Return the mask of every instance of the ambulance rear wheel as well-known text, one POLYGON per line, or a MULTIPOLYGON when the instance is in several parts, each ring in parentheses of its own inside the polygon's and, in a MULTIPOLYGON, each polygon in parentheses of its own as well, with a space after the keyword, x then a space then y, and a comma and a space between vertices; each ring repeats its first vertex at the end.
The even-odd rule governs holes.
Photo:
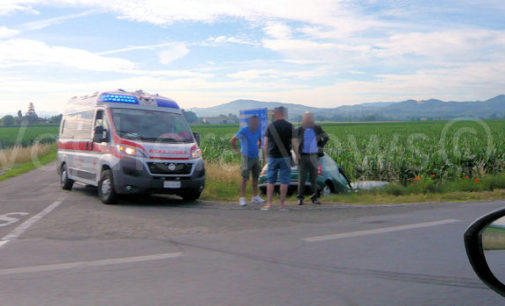
POLYGON ((116 200, 118 196, 114 189, 113 177, 112 172, 111 170, 107 169, 102 172, 100 180, 98 184, 98 194, 101 201, 105 204, 115 204, 116 200))
POLYGON ((63 164, 61 168, 60 179, 60 184, 62 189, 67 190, 71 190, 73 186, 74 182, 74 181, 68 178, 68 172, 66 164, 63 164))

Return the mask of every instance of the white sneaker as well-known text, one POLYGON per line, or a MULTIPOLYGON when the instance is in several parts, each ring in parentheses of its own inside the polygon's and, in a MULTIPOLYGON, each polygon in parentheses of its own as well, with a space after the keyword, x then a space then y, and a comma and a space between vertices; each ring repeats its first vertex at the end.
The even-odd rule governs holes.
POLYGON ((252 203, 259 204, 267 202, 260 197, 260 196, 256 196, 252 198, 251 201, 252 203))
POLYGON ((239 200, 239 205, 242 207, 247 206, 247 203, 245 198, 243 197, 242 196, 239 200))

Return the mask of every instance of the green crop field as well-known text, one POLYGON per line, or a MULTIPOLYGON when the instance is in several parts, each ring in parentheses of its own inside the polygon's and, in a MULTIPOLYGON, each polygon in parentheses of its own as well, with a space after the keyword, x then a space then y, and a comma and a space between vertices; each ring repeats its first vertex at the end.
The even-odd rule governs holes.
MULTIPOLYGON (((383 123, 323 123, 324 129, 330 134, 331 140, 325 151, 336 160, 352 180, 382 180, 405 183, 420 177, 429 177, 446 180, 469 177, 477 177, 489 174, 505 173, 505 121, 459 120, 461 121, 438 121, 383 123)), ((228 142, 239 127, 234 125, 194 125, 192 129, 201 133, 203 155, 207 162, 216 163, 238 163, 239 157, 230 147, 228 142)), ((38 140, 53 142, 59 129, 55 126, 28 127, 20 138, 21 128, 0 128, 0 143, 3 148, 11 147, 20 139, 20 144, 27 146, 38 140)))
MULTIPOLYGON (((333 157, 352 179, 381 180, 400 182, 404 183, 424 176, 446 180, 457 178, 474 177, 505 172, 505 121, 458 120, 460 121, 432 121, 385 123, 323 123, 323 127, 332 138, 325 151, 333 157)), ((208 162, 238 162, 239 157, 229 148, 228 140, 236 131, 239 126, 209 126, 202 125, 192 127, 201 133, 203 153, 208 162)))
POLYGON ((58 132, 58 126, 35 126, 26 128, 20 127, 4 127, 0 128, 0 148, 7 148, 11 147, 15 145, 29 146, 36 142, 45 143, 50 143, 54 142, 57 136, 58 132))

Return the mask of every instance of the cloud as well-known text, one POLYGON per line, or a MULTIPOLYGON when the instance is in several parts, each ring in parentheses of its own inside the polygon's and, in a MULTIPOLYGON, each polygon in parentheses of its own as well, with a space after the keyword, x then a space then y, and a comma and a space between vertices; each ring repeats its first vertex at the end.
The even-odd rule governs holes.
POLYGON ((43 42, 33 40, 19 39, 10 39, 12 40, 0 41, 0 67, 4 68, 20 66, 38 66, 57 65, 84 70, 93 71, 121 71, 130 70, 135 68, 135 64, 127 60, 118 58, 100 56, 85 50, 58 46, 50 46, 43 42))
POLYGON ((315 77, 323 75, 323 69, 318 68, 318 69, 302 71, 285 71, 274 69, 256 69, 246 70, 228 74, 228 77, 236 79, 250 80, 259 79, 272 79, 291 78, 295 78, 306 79, 315 77))
POLYGON ((141 50, 154 50, 165 47, 169 47, 174 46, 174 42, 170 42, 166 43, 154 44, 149 45, 135 46, 130 46, 123 48, 113 50, 105 51, 97 53, 97 54, 102 55, 106 55, 119 53, 126 52, 141 50))
POLYGON ((82 17, 90 15, 97 12, 97 10, 88 10, 83 12, 74 14, 70 14, 62 16, 47 19, 39 20, 22 24, 19 28, 23 31, 29 31, 38 30, 54 25, 60 24, 65 21, 82 17))
POLYGON ((190 52, 189 48, 187 47, 185 43, 174 43, 169 46, 165 47, 164 50, 160 51, 159 55, 159 59, 160 63, 166 65, 171 63, 174 61, 184 57, 185 56, 190 52))
POLYGON ((478 29, 466 29, 462 30, 438 31, 427 33, 417 33, 419 32, 392 35, 388 41, 376 44, 377 49, 376 55, 380 57, 388 57, 414 55, 447 62, 462 61, 472 61, 478 59, 487 59, 496 54, 503 54, 505 51, 505 31, 486 30, 478 29))
POLYGON ((221 36, 214 37, 210 37, 204 41, 199 44, 199 45, 204 46, 214 46, 214 47, 227 43, 238 44, 254 46, 258 46, 259 44, 260 43, 256 42, 250 40, 246 38, 237 37, 233 36, 219 35, 221 36))
POLYGON ((448 100, 477 100, 502 94, 505 87, 505 60, 499 65, 490 62, 466 63, 456 67, 448 67, 436 69, 425 69, 409 74, 384 74, 368 81, 346 80, 336 81, 329 85, 309 85, 304 82, 295 83, 278 80, 274 82, 264 75, 274 77, 285 72, 269 69, 245 72, 236 76, 238 80, 222 81, 212 76, 188 74, 187 78, 177 77, 177 70, 167 74, 175 79, 167 79, 164 75, 148 74, 106 81, 100 80, 90 80, 82 82, 48 81, 34 79, 30 77, 15 77, 0 72, 0 90, 2 97, 4 110, 13 112, 19 109, 19 104, 32 100, 35 95, 38 108, 56 110, 60 109, 69 96, 88 94, 93 91, 120 88, 131 90, 140 88, 150 92, 156 92, 173 98, 184 107, 201 106, 203 100, 207 105, 224 103, 241 97, 262 100, 272 100, 306 104, 309 100, 311 105, 333 107, 348 104, 383 101, 399 101, 412 98, 419 99, 438 98, 448 100), (255 74, 260 78, 254 79, 255 74))
POLYGON ((0 26, 0 39, 3 39, 12 37, 18 34, 20 32, 17 30, 11 29, 4 26, 0 26))
POLYGON ((0 16, 4 15, 8 15, 12 14, 16 12, 27 12, 35 15, 39 14, 38 11, 34 10, 31 5, 37 4, 37 0, 2 0, 2 4, 0 6, 0 16))
POLYGON ((295 20, 317 24, 338 24, 338 18, 344 14, 348 14, 348 7, 344 7, 345 1, 323 0, 314 0, 309 2, 305 0, 291 0, 263 1, 257 2, 246 0, 237 0, 233 1, 219 0, 210 2, 206 0, 169 1, 161 0, 147 0, 143 1, 133 0, 112 0, 108 1, 98 0, 3 0, 7 2, 5 12, 23 9, 29 9, 34 5, 68 6, 104 9, 119 14, 121 18, 141 22, 163 25, 168 25, 178 21, 214 22, 224 17, 241 18, 254 21, 258 20, 279 19, 295 20))
POLYGON ((262 39, 263 47, 279 53, 283 55, 286 62, 297 64, 308 64, 321 63, 330 64, 334 66, 342 66, 349 67, 363 62, 363 58, 369 51, 370 47, 366 45, 356 45, 337 43, 332 41, 326 42, 321 42, 313 40, 301 39, 262 39))
POLYGON ((143 89, 148 92, 157 93, 173 98, 184 107, 201 106, 201 101, 217 104, 237 96, 242 96, 241 93, 269 91, 270 92, 308 88, 302 84, 288 84, 280 82, 273 84, 269 82, 253 82, 238 80, 228 82, 209 80, 197 77, 192 78, 168 79, 158 76, 137 76, 105 81, 96 81, 91 79, 83 82, 55 81, 38 80, 30 77, 14 77, 0 73, 0 91, 4 100, 2 110, 8 112, 14 112, 24 103, 35 100, 38 109, 58 111, 62 109, 69 97, 77 95, 84 95, 96 91, 102 91, 120 88, 127 90, 143 89))
POLYGON ((271 37, 275 39, 289 39, 291 36, 291 28, 285 24, 281 22, 275 22, 269 21, 263 29, 266 34, 271 37))
MULTIPOLYGON (((449 0, 443 3, 416 1, 285 0, 267 1, 188 0, 184 1, 144 0, 3 0, 0 14, 48 6, 87 10, 97 10, 131 21, 148 23, 166 27, 177 22, 188 24, 197 22, 202 23, 236 22, 239 27, 225 31, 221 26, 211 27, 211 37, 202 41, 201 35, 188 36, 187 41, 128 46, 123 48, 96 53, 28 40, 6 40, 15 35, 14 30, 0 27, 0 47, 0 80, 2 68, 32 65, 49 66, 59 65, 82 70, 122 72, 119 79, 78 84, 48 83, 43 80, 1 80, 0 87, 5 89, 7 85, 18 88, 33 86, 32 97, 48 90, 73 95, 85 88, 141 87, 197 103, 201 101, 224 102, 241 97, 292 102, 313 101, 316 105, 334 106, 351 103, 433 97, 455 100, 466 100, 492 96, 503 91, 505 70, 505 31, 491 29, 501 29, 501 25, 495 15, 505 11, 503 2, 493 0, 492 16, 485 16, 491 9, 486 5, 468 0, 449 0), (178 62, 183 70, 152 70, 119 57, 124 53, 137 50, 153 50, 161 63, 167 65, 188 55, 191 50, 204 46, 221 47, 227 44, 240 44, 241 58, 249 56, 248 60, 222 59, 214 57, 215 63, 210 64, 206 57, 192 70, 191 61, 178 62), (460 20, 475 13, 480 15, 463 24, 460 20), (241 33, 244 19, 251 32, 241 33)), ((70 15, 31 23, 31 28, 39 28, 65 21, 70 15)), ((9 95, 16 101, 15 91, 9 95)))

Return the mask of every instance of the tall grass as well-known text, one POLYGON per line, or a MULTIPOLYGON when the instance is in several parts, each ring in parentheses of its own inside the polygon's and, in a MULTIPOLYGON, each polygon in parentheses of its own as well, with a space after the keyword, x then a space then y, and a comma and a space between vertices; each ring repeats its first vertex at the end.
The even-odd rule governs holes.
POLYGON ((206 182, 206 186, 202 195, 202 199, 209 200, 232 200, 237 199, 240 191, 241 178, 240 165, 236 163, 228 163, 208 162, 206 165, 207 178, 206 182))
POLYGON ((15 164, 31 162, 43 156, 48 154, 55 149, 55 144, 45 144, 37 143, 29 147, 16 146, 8 149, 0 150, 0 169, 4 169, 9 167, 15 164))

